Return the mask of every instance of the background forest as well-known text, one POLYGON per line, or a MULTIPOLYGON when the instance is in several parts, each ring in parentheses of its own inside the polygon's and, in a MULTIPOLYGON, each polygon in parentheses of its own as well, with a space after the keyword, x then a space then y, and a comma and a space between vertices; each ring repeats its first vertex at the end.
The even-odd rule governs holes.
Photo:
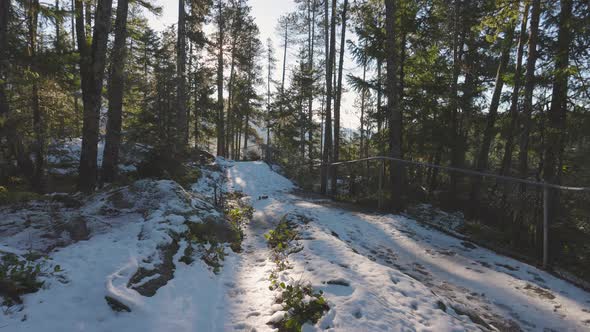
MULTIPOLYGON (((247 0, 179 0, 178 23, 159 33, 150 28, 145 13, 160 13, 156 2, 148 0, 58 0, 0 0, 0 198, 6 202, 58 191, 91 193, 107 183, 125 182, 138 177, 190 176, 179 163, 207 152, 236 160, 261 159, 278 165, 302 186, 369 206, 376 205, 378 165, 371 163, 345 168, 326 167, 329 163, 382 155, 557 184, 587 187, 590 183, 590 4, 582 0, 295 0, 298 8, 277 21, 277 35, 283 48, 274 50, 271 42, 261 40, 247 0), (52 158, 67 142, 80 141, 76 172, 68 173, 52 158), (342 128, 343 94, 353 97, 359 128, 342 128), (122 162, 138 149, 150 150, 148 160, 136 164, 131 172, 123 172, 122 162), (346 54, 355 59, 355 69, 345 68, 346 54)), ((417 213, 416 203, 428 203, 450 211, 461 211, 468 221, 461 232, 535 261, 541 249, 542 190, 536 187, 494 181, 460 174, 388 163, 385 167, 389 209, 417 213)), ((552 260, 588 280, 590 217, 590 193, 551 191, 552 260)))

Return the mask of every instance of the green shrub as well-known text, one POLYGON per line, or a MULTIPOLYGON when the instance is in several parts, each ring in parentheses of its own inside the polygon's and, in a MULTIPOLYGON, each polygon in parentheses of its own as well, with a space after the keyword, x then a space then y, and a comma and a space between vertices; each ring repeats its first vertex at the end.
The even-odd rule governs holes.
MULTIPOLYGON (((39 280, 40 275, 46 274, 42 269, 44 262, 39 260, 40 255, 28 254, 25 259, 21 259, 17 255, 8 253, 1 258, 0 265, 0 294, 4 299, 2 304, 8 306, 22 303, 21 295, 35 292, 43 286, 44 282, 39 280)), ((61 271, 59 265, 55 265, 53 272, 57 272, 61 271)))
POLYGON ((149 155, 146 160, 140 163, 137 168, 137 177, 142 178, 169 179, 178 183, 186 189, 195 182, 197 182, 201 175, 200 169, 196 167, 192 168, 186 166, 180 158, 173 157, 170 153, 160 152, 154 152, 149 155))
POLYGON ((270 230, 265 236, 269 247, 273 249, 277 252, 284 252, 288 250, 291 241, 295 240, 298 234, 293 224, 284 218, 279 222, 279 223, 274 230, 270 230))
POLYGON ((282 282, 279 286, 283 289, 282 298, 283 310, 288 312, 283 320, 279 322, 276 326, 280 331, 292 332, 300 332, 303 326, 306 322, 317 323, 318 321, 329 308, 324 297, 322 291, 315 293, 310 285, 303 286, 299 284, 293 285, 286 285, 282 282))
POLYGON ((27 191, 21 192, 9 191, 4 187, 0 187, 0 205, 6 205, 20 203, 24 203, 35 200, 39 200, 44 199, 44 196, 38 194, 33 192, 25 192, 27 191))
MULTIPOLYGON (((287 285, 283 282, 279 283, 279 272, 290 268, 287 258, 290 254, 295 253, 304 249, 297 243, 293 243, 297 238, 298 234, 295 223, 289 220, 288 216, 284 216, 274 230, 270 230, 265 236, 269 246, 273 252, 272 257, 277 267, 270 273, 269 280, 271 281, 270 290, 275 290, 279 288, 282 290, 281 303, 284 310, 288 312, 282 320, 274 325, 281 331, 292 332, 298 332, 302 330, 302 326, 307 322, 311 322, 315 324, 329 308, 323 296, 322 291, 315 293, 310 285, 304 285, 300 283, 293 285, 287 285)), ((302 222, 309 222, 309 219, 302 216, 295 216, 302 222)))
POLYGON ((176 175, 176 176, 173 175, 172 179, 178 183, 184 188, 188 190, 192 184, 196 183, 199 179, 201 176, 201 172, 199 168, 189 168, 185 167, 184 173, 176 175))

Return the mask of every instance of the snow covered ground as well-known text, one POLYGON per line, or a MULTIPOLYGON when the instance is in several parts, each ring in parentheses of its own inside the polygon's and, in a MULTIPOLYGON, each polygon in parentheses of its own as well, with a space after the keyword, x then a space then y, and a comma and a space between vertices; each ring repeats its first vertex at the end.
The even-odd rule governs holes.
MULTIPOLYGON (((304 227, 301 243, 305 249, 289 258, 296 267, 288 273, 295 279, 304 278, 323 291, 331 309, 315 328, 319 330, 331 328, 337 331, 427 331, 473 330, 580 331, 590 330, 590 294, 541 270, 449 236, 400 216, 370 214, 348 211, 325 200, 304 198, 291 192, 292 184, 262 163, 237 163, 229 169, 229 185, 252 196, 255 213, 253 225, 261 229, 253 236, 258 236, 264 228, 271 229, 285 213, 304 216, 312 221, 304 227), (256 200, 267 195, 268 199, 256 200)), ((243 273, 254 279, 267 273, 268 265, 247 264, 243 273)), ((261 316, 246 321, 257 327, 268 318, 261 316)), ((261 239, 254 251, 263 257, 264 247, 261 239)), ((244 298, 258 297, 256 287, 248 285, 251 295, 244 298)))
MULTIPOLYGON (((280 273, 280 280, 295 282, 307 281, 317 290, 322 290, 330 308, 316 325, 304 325, 304 331, 474 331, 485 330, 580 331, 590 330, 590 294, 535 268, 425 227, 405 217, 354 212, 323 199, 297 195, 293 184, 261 162, 235 163, 218 159, 217 164, 203 171, 204 177, 192 187, 193 194, 186 192, 170 181, 141 181, 126 189, 95 195, 79 208, 64 208, 63 217, 89 216, 89 240, 71 243, 67 234, 60 234, 55 240, 63 241, 49 254, 49 266, 61 265, 58 276, 47 276, 45 287, 38 292, 24 296, 24 306, 4 307, 0 315, 0 331, 273 331, 267 323, 283 309, 274 302, 278 292, 269 289, 269 277, 275 266, 264 236, 286 214, 303 221, 297 224, 302 250, 289 256, 293 268, 280 273), (163 258, 157 254, 174 241, 165 235, 172 229, 182 231, 184 220, 198 222, 217 214, 211 203, 215 196, 215 187, 229 191, 243 191, 255 209, 253 219, 246 227, 242 253, 234 253, 228 248, 219 275, 199 259, 189 265, 179 262, 187 242, 179 239, 177 252, 172 259, 175 266, 174 276, 152 296, 142 296, 129 282, 139 267, 150 268, 163 258), (130 308, 132 312, 114 312, 105 301, 107 295, 130 308)), ((36 238, 39 250, 50 250, 52 245, 41 231, 49 221, 41 216, 42 207, 32 207, 26 212, 0 208, 0 252, 25 253, 36 238), (16 226, 22 223, 34 226, 27 230, 16 226)), ((140 283, 150 283, 153 277, 145 277, 140 283)))
MULTIPOLYGON (((47 162, 48 162, 48 170, 51 174, 64 175, 73 174, 78 171, 79 160, 81 152, 82 138, 75 138, 73 139, 54 142, 49 146, 47 162)), ((138 144, 133 145, 127 144, 122 144, 121 151, 119 168, 121 172, 131 172, 136 170, 137 163, 144 159, 145 152, 149 150, 149 147, 138 144)), ((102 164, 105 143, 104 139, 100 139, 98 144, 97 161, 99 168, 102 164)))

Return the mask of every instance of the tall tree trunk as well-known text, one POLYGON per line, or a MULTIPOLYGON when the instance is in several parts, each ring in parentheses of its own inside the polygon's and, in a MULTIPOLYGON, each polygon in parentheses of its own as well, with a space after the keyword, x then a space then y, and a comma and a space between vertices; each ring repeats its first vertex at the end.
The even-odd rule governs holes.
POLYGON ((188 130, 187 121, 188 117, 187 106, 186 77, 186 62, 187 58, 186 51, 186 23, 185 0, 179 0, 178 16, 177 51, 177 99, 176 116, 177 138, 175 142, 175 151, 178 153, 182 152, 186 147, 188 143, 188 130))
MULTIPOLYGON (((360 138, 359 155, 359 159, 362 159, 364 155, 365 133, 365 110, 366 94, 366 90, 363 88, 361 92, 361 106, 360 129, 360 138)), ((367 64, 366 58, 363 62, 363 82, 367 81, 366 80, 367 64)))
POLYGON ((379 148, 379 154, 383 157, 385 154, 385 150, 382 138, 383 134, 384 124, 383 125, 384 119, 382 104, 382 90, 383 92, 382 83, 382 60, 378 58, 377 61, 377 98, 376 103, 377 103, 376 107, 377 121, 377 129, 379 140, 378 144, 379 148))
POLYGON ((92 10, 93 0, 83 0, 84 5, 85 33, 86 36, 90 36, 92 33, 92 10))
MULTIPOLYGON (((572 39, 571 27, 572 15, 572 0, 560 0, 561 8, 559 18, 559 28, 557 46, 555 57, 555 74, 553 80, 551 106, 548 112, 547 117, 546 140, 544 154, 545 157, 543 171, 543 178, 545 182, 555 184, 560 184, 560 173, 559 169, 562 161, 561 159, 565 143, 568 83, 568 71, 570 47, 572 39)), ((550 217, 555 216, 557 206, 559 198, 557 190, 550 190, 550 217)))
MULTIPOLYGON (((346 26, 347 20, 348 0, 344 0, 342 15, 342 24, 340 48, 337 89, 335 98, 334 113, 334 141, 333 162, 339 162, 340 138, 340 113, 342 93, 342 82, 344 59, 346 44, 346 26)), ((334 168, 331 180, 332 182, 332 194, 336 196, 337 168, 334 168)))
POLYGON ((199 86, 198 73, 196 69, 194 75, 195 76, 194 81, 194 91, 195 89, 194 98, 195 107, 194 114, 194 138, 195 140, 194 145, 195 149, 199 149, 200 137, 200 132, 199 128, 200 122, 200 114, 203 113, 204 109, 201 104, 207 101, 208 95, 203 95, 205 96, 200 97, 201 92, 199 90, 199 86))
MULTIPOLYGON (((61 17, 58 15, 56 15, 55 20, 55 44, 54 46, 57 54, 61 53, 61 17)), ((55 11, 58 12, 60 11, 60 5, 59 0, 55 0, 55 11)))
MULTIPOLYGON (((528 41, 528 48, 524 91, 523 112, 521 121, 522 125, 519 144, 519 175, 525 179, 528 175, 528 159, 529 135, 531 128, 531 120, 533 109, 533 93, 535 86, 535 73, 536 63, 538 55, 537 50, 537 44, 541 7, 541 0, 532 0, 531 9, 531 19, 529 36, 528 41)), ((525 186, 521 186, 521 191, 525 190, 525 186)))
MULTIPOLYGON (((387 104, 389 116, 389 133, 390 157, 395 158, 402 158, 402 153, 401 141, 402 137, 401 129, 402 125, 402 116, 398 97, 398 59, 396 49, 396 4, 394 0, 385 0, 386 12, 386 42, 387 64, 387 104)), ((393 210, 399 210, 403 207, 401 191, 402 187, 403 168, 403 164, 392 162, 390 167, 391 187, 391 202, 393 210)))
POLYGON ((332 0, 331 17, 331 22, 328 27, 328 20, 330 16, 328 5, 328 1, 326 0, 325 5, 325 16, 324 20, 326 36, 326 42, 329 43, 329 49, 326 53, 326 99, 324 140, 323 163, 321 174, 321 194, 327 194, 328 179, 331 172, 332 142, 332 116, 331 112, 333 88, 332 84, 333 66, 335 58, 336 19, 336 12, 337 0, 332 0), (330 31, 330 37, 327 36, 328 30, 330 31))
MULTIPOLYGON (((0 2, 0 119, 5 120, 0 123, 0 128, 4 129, 5 125, 2 125, 10 113, 8 98, 5 91, 6 87, 7 76, 9 60, 8 57, 8 24, 11 8, 11 1, 7 0, 0 2)), ((3 130, 0 134, 3 134, 3 130)))
POLYGON ((6 89, 9 62, 8 33, 9 20, 11 9, 11 0, 0 1, 0 137, 5 136, 9 145, 10 152, 16 159, 18 168, 27 179, 32 179, 34 171, 34 166, 25 148, 21 137, 16 129, 16 125, 11 117, 11 113, 10 106, 6 89))
MULTIPOLYGON (((476 165, 476 169, 480 171, 488 170, 489 154, 492 141, 496 133, 495 126, 498 114, 498 110, 500 102, 501 93, 504 85, 504 76, 508 63, 514 35, 515 26, 514 22, 510 22, 503 41, 502 44, 502 51, 496 75, 495 85, 489 109, 483 138, 476 165)), ((476 177, 472 185, 471 198, 472 201, 477 201, 479 197, 482 180, 480 177, 476 177)))
POLYGON ((77 28, 78 45, 80 52, 80 69, 82 81, 82 89, 84 109, 82 136, 82 143, 79 172, 78 190, 88 193, 95 189, 97 178, 97 159, 99 132, 100 113, 104 71, 105 72, 107 43, 111 24, 112 0, 98 0, 93 31, 92 46, 88 45, 82 15, 83 0, 76 0, 77 28))
POLYGON ((518 123, 519 112, 518 111, 518 104, 521 86, 522 70, 522 64, 525 40, 526 40, 526 29, 528 20, 529 4, 528 1, 525 5, 522 17, 518 45, 517 49, 514 85, 511 97, 511 104, 509 112, 511 119, 507 135, 500 173, 502 175, 507 175, 510 171, 512 163, 512 157, 514 145, 514 140, 518 123))
POLYGON ((316 0, 311 1, 311 6, 310 10, 312 11, 311 20, 309 30, 309 63, 308 74, 309 84, 308 91, 309 89, 308 104, 308 120, 309 124, 308 133, 308 152, 310 164, 310 172, 313 172, 313 158, 314 160, 313 151, 313 132, 314 128, 313 119, 313 111, 314 89, 313 82, 314 84, 314 64, 315 42, 316 9, 316 0))
MULTIPOLYGON (((462 0, 455 0, 453 12, 453 65, 450 100, 450 121, 451 129, 449 133, 450 153, 451 153, 450 160, 452 167, 461 167, 461 157, 463 150, 461 140, 459 117, 459 76, 461 71, 463 51, 466 37, 465 27, 460 29, 461 18, 463 17, 461 12, 463 3, 462 0)), ((459 174, 452 172, 450 174, 451 192, 450 196, 455 199, 457 195, 457 186, 459 179, 459 174)), ((442 150, 443 146, 443 141, 441 140, 438 150, 442 150)), ((437 169, 434 173, 435 177, 438 173, 437 169)))
POLYGON ((267 62, 267 100, 266 127, 266 131, 267 135, 266 140, 266 150, 264 153, 264 160, 267 162, 272 162, 270 154, 271 154, 271 126, 270 122, 271 116, 271 88, 273 57, 271 40, 269 38, 267 41, 267 49, 268 55, 267 62))
POLYGON ((71 0, 70 2, 71 16, 70 15, 71 23, 70 21, 71 27, 71 44, 72 50, 76 50, 76 25, 75 21, 76 15, 75 4, 75 0, 71 0))
POLYGON ((220 156, 226 157, 225 144, 224 112, 223 88, 224 70, 223 50, 224 32, 223 5, 221 0, 218 0, 218 37, 217 72, 217 145, 217 155, 220 156))
POLYGON ((288 40, 289 23, 289 21, 288 17, 285 21, 285 25, 284 44, 283 59, 282 74, 281 85, 279 105, 279 118, 281 118, 283 113, 284 93, 285 82, 286 76, 287 58, 288 40))
MULTIPOLYGON (((33 150, 35 162, 35 172, 33 178, 33 187, 38 192, 44 192, 45 188, 45 126, 41 109, 39 93, 40 89, 38 80, 34 80, 31 87, 31 108, 33 112, 33 125, 35 136, 35 141, 33 150)), ((40 5, 38 0, 28 0, 26 11, 27 11, 28 39, 27 55, 29 59, 29 70, 36 73, 37 71, 37 41, 38 21, 40 5)))
POLYGON ((127 28, 127 23, 129 0, 118 0, 115 27, 115 37, 111 59, 110 82, 108 89, 109 103, 104 153, 103 154, 102 175, 101 182, 110 182, 114 181, 118 171, 119 155, 121 140, 122 114, 125 77, 125 71, 124 73, 127 52, 126 50, 127 28))
MULTIPOLYGON (((234 117, 233 112, 234 83, 235 77, 235 66, 236 44, 236 36, 234 35, 233 37, 231 49, 231 59, 229 79, 228 86, 228 95, 227 118, 227 125, 226 144, 227 142, 226 150, 231 153, 235 154, 235 146, 233 138, 235 129, 234 117)), ((233 29, 232 35, 233 34, 235 34, 238 29, 233 29)))
POLYGON ((507 31, 503 43, 502 52, 499 65, 496 73, 495 86, 492 97, 488 113, 486 126, 483 139, 482 144, 478 158, 477 165, 477 170, 485 170, 488 168, 489 154, 491 143, 495 134, 495 125, 497 117, 501 94, 504 84, 504 76, 509 60, 511 47, 513 41, 515 25, 511 23, 507 31))

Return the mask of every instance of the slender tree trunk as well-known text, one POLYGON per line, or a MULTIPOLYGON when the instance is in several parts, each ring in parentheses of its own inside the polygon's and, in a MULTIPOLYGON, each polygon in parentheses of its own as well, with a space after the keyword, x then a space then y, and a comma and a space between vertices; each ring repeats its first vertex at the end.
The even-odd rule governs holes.
MULTIPOLYGON (((61 17, 57 16, 55 18, 55 43, 54 48, 55 46, 56 53, 61 53, 61 17)), ((55 0, 55 11, 58 12, 60 11, 60 5, 59 0, 55 0)))
MULTIPOLYGON (((233 138, 235 129, 234 117, 233 112, 233 106, 235 70, 236 39, 235 35, 233 38, 231 52, 231 57, 230 72, 228 86, 228 95, 227 118, 227 126, 226 143, 229 145, 225 148, 229 152, 235 154, 235 146, 233 138), (231 147, 231 152, 230 151, 230 145, 231 147)), ((236 34, 236 29, 234 29, 233 33, 236 34)))
POLYGON ((264 158, 266 162, 272 162, 270 154, 271 154, 271 131, 270 127, 271 127, 270 121, 271 117, 271 88, 273 56, 272 49, 271 41, 272 40, 268 39, 267 44, 267 50, 268 54, 267 62, 268 60, 267 67, 267 99, 266 128, 267 136, 266 145, 266 149, 264 158))
POLYGON ((282 117, 283 111, 284 95, 284 91, 286 75, 287 59, 288 39, 289 23, 287 18, 285 21, 285 28, 284 26, 285 31, 284 40, 283 63, 282 72, 281 87, 280 96, 279 113, 279 117, 282 117))
MULTIPOLYGON (((8 24, 11 8, 11 1, 6 0, 0 2, 0 118, 5 121, 10 112, 10 109, 6 92, 6 86, 8 67, 9 62, 8 55, 8 24)), ((2 130, 1 134, 2 134, 6 126, 1 126, 2 130)), ((0 125, 5 122, 3 120, 0 125)))
MULTIPOLYGON (((401 141, 402 135, 401 131, 402 123, 402 116, 398 97, 398 62, 396 48, 396 4, 394 0, 385 0, 386 12, 386 42, 387 64, 387 104, 389 116, 389 135, 390 157, 395 158, 402 158, 402 153, 401 141)), ((401 163, 392 162, 390 167, 391 187, 391 202, 393 210, 399 210, 403 207, 401 191, 402 187, 403 167, 401 163)))
POLYGON ((92 33, 92 13, 93 7, 92 9, 93 1, 91 0, 83 0, 84 5, 85 25, 85 35, 89 37, 92 33))
POLYGON ((82 82, 84 113, 82 136, 82 144, 79 173, 78 189, 83 192, 91 192, 95 189, 97 178, 97 159, 99 132, 100 113, 104 71, 105 72, 107 43, 111 24, 112 0, 98 0, 91 49, 87 42, 82 15, 83 0, 76 0, 77 28, 78 45, 80 50, 80 67, 82 82))
MULTIPOLYGON (((361 92, 361 106, 360 129, 360 138, 359 155, 359 159, 363 159, 364 144, 365 146, 364 140, 365 142, 365 108, 366 90, 363 88, 361 92)), ((367 64, 366 58, 363 62, 363 82, 367 81, 366 80, 367 64)))
POLYGON ((227 157, 225 149, 225 139, 224 116, 223 84, 223 73, 224 69, 223 52, 224 30, 224 23, 222 5, 223 7, 222 1, 218 0, 218 31, 219 35, 218 38, 217 71, 217 122, 217 155, 220 156, 227 157))
MULTIPOLYGON (((555 75, 553 79, 551 106, 548 112, 547 117, 546 140, 544 154, 545 157, 543 171, 543 178, 545 182, 555 184, 560 184, 560 169, 562 153, 565 145, 568 83, 568 68, 569 62, 570 46, 572 39, 571 27, 572 21, 572 0, 560 0, 561 8, 559 18, 559 28, 557 46, 555 57, 555 75)), ((550 214, 552 220, 555 215, 559 199, 558 190, 550 190, 550 214)))
POLYGON ((384 126, 383 123, 384 118, 382 106, 382 97, 383 93, 382 84, 382 63, 381 59, 377 59, 377 103, 376 107, 377 119, 377 129, 379 140, 378 144, 379 148, 379 154, 384 157, 385 153, 385 149, 382 140, 384 126))
POLYGON ((182 152, 186 147, 188 143, 188 132, 187 121, 188 117, 187 106, 186 79, 186 23, 185 0, 179 0, 179 6, 178 11, 179 15, 178 19, 177 48, 177 93, 176 122, 177 131, 176 133, 177 139, 175 143, 175 151, 178 153, 182 152))
MULTIPOLYGON (((461 136, 459 118, 459 76, 461 71, 463 50, 466 37, 465 29, 460 29, 462 15, 461 11, 463 2, 460 0, 455 0, 454 4, 453 25, 453 67, 450 100, 450 121, 451 129, 449 133, 450 151, 450 155, 451 166, 456 167, 461 167, 460 163, 462 151, 462 143, 460 142, 461 136)), ((459 179, 459 173, 451 172, 450 176, 451 192, 450 196, 455 199, 457 195, 457 186, 459 179)), ((442 150, 443 144, 441 140, 439 149, 442 150)), ((438 170, 435 174, 437 176, 438 170)))
MULTIPOLYGON (((33 187, 38 192, 44 192, 45 188, 45 126, 43 116, 41 109, 39 93, 40 89, 38 80, 34 80, 32 84, 30 105, 33 112, 33 126, 35 134, 35 141, 33 150, 35 162, 35 172, 33 178, 33 187)), ((37 71, 37 41, 38 21, 40 5, 38 0, 30 0, 27 5, 28 44, 27 51, 27 55, 29 59, 29 70, 36 73, 37 71)))
POLYGON ((118 170, 121 135, 123 104, 123 98, 125 78, 126 46, 127 32, 128 0, 118 0, 115 27, 115 38, 113 47, 110 74, 110 82, 108 90, 109 100, 107 127, 103 157, 102 172, 102 182, 111 182, 115 180, 118 170))
MULTIPOLYGON (((531 119, 533 111, 533 93, 535 86, 535 73, 536 63, 538 55, 537 50, 537 44, 541 7, 541 0, 532 0, 531 9, 531 19, 528 46, 524 92, 523 113, 521 121, 522 127, 519 144, 519 175, 524 178, 528 177, 528 159, 529 135, 531 128, 531 119)), ((521 186, 521 191, 525 190, 525 186, 521 186)))
POLYGON ((477 170, 485 170, 488 168, 489 152, 491 147, 491 143, 495 135, 495 125, 497 117, 501 94, 504 84, 504 75, 508 64, 514 33, 515 24, 510 24, 504 40, 500 62, 498 67, 495 81, 495 85, 490 106, 488 113, 487 121, 481 148, 478 159, 477 166, 477 170))
MULTIPOLYGON (((344 59, 346 44, 346 26, 347 20, 348 0, 344 0, 342 15, 342 24, 340 48, 337 89, 335 98, 334 113, 334 141, 333 162, 339 162, 340 138, 340 114, 342 91, 342 82, 344 59)), ((334 167, 332 177, 332 195, 336 194, 337 171, 334 167)))
POLYGON ((335 58, 336 19, 336 10, 337 0, 332 0, 331 17, 331 22, 328 26, 328 18, 330 17, 328 5, 328 2, 325 3, 325 22, 326 38, 329 29, 330 33, 330 37, 326 39, 327 43, 329 39, 329 50, 326 54, 326 98, 324 142, 323 163, 321 178, 321 194, 327 194, 328 179, 331 173, 332 141, 332 116, 331 112, 333 88, 332 84, 333 66, 335 58))
POLYGON ((518 46, 517 49, 514 85, 511 97, 511 104, 509 112, 511 119, 506 140, 500 175, 507 175, 510 171, 512 163, 512 157, 514 145, 514 140, 518 123, 519 112, 518 111, 518 104, 521 85, 522 71, 522 64, 525 40, 526 38, 526 29, 528 20, 529 4, 528 1, 525 5, 521 23, 518 46))
MULTIPOLYGON (((198 75, 196 69, 195 72, 195 77, 194 81, 195 87, 194 101, 195 105, 195 114, 193 118, 194 121, 195 149, 199 149, 199 114, 203 112, 202 108, 200 112, 199 113, 199 109, 203 106, 200 107, 199 96, 200 93, 198 84, 199 80, 197 76, 198 75)), ((202 101, 204 102, 208 96, 203 96, 202 101)))
POLYGON ((76 15, 75 4, 75 0, 71 0, 70 2, 71 16, 70 15, 71 20, 70 25, 71 23, 71 44, 72 50, 76 50, 76 25, 75 21, 76 15))
POLYGON ((32 179, 34 171, 33 163, 28 155, 21 138, 16 129, 16 125, 11 117, 11 112, 6 87, 9 63, 8 34, 9 21, 11 9, 11 0, 0 1, 0 121, 0 137, 6 137, 9 147, 10 152, 16 159, 18 168, 27 179, 32 179))
POLYGON ((308 120, 309 124, 308 135, 308 151, 310 163, 310 172, 313 172, 313 162, 314 158, 313 149, 314 144, 313 139, 313 132, 314 128, 313 117, 314 84, 314 64, 315 42, 316 9, 316 0, 311 1, 311 9, 312 13, 311 18, 311 23, 309 41, 309 82, 308 111, 308 120))
MULTIPOLYGON (((492 141, 496 134, 495 125, 497 118, 501 94, 504 83, 504 76, 508 63, 514 35, 515 25, 512 21, 509 26, 502 44, 502 51, 496 75, 495 85, 488 113, 486 125, 483 138, 476 165, 476 170, 483 171, 488 169, 489 155, 492 141)), ((480 177, 475 178, 472 186, 471 197, 471 201, 478 201, 480 192, 482 180, 480 177)))

